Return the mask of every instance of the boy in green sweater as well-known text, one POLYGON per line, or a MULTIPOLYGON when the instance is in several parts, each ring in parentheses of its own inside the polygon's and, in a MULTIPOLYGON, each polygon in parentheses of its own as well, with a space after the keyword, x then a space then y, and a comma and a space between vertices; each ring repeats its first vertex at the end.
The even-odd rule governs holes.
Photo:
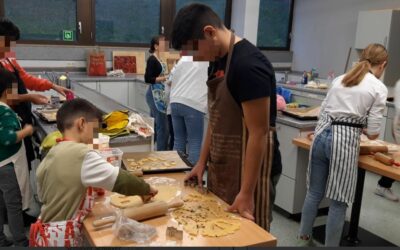
POLYGON ((38 222, 31 226, 30 246, 48 247, 75 247, 84 245, 81 231, 84 218, 92 210, 94 198, 93 188, 100 188, 125 195, 140 195, 144 201, 156 195, 157 191, 141 179, 134 176, 122 169, 114 167, 103 159, 97 152, 89 148, 89 144, 92 144, 102 118, 102 114, 97 108, 87 101, 82 99, 75 99, 64 104, 57 113, 57 127, 65 138, 51 149, 38 168, 37 175, 39 196, 43 204, 38 222))
POLYGON ((28 170, 24 147, 22 141, 25 137, 33 135, 33 126, 27 125, 22 129, 17 115, 8 105, 12 105, 12 86, 16 81, 15 76, 7 70, 0 68, 0 247, 10 246, 14 244, 16 246, 27 246, 28 242, 25 233, 23 218, 23 208, 27 208, 23 201, 21 190, 29 189, 29 183, 25 182, 28 178, 27 173, 28 170), (7 215, 8 223, 14 242, 8 240, 3 232, 4 220, 7 215), (22 171, 25 167, 25 172, 22 171))

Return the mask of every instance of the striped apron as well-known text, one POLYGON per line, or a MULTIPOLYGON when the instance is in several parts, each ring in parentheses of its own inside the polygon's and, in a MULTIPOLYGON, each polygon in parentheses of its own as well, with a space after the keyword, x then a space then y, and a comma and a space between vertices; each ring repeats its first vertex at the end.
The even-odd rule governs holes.
MULTIPOLYGON (((229 204, 232 204, 240 191, 244 167, 245 153, 247 141, 247 133, 242 110, 233 97, 230 92, 227 83, 227 77, 233 52, 235 35, 232 34, 230 47, 225 72, 223 75, 207 82, 208 88, 209 124, 211 132, 210 154, 208 164, 208 180, 207 184, 210 191, 229 204)), ((255 199, 255 210, 254 215, 256 223, 261 227, 268 231, 270 226, 270 209, 272 208, 270 202, 270 190, 272 186, 270 178, 274 148, 274 140, 273 131, 271 131, 265 140, 266 149, 258 178, 256 190, 254 195, 255 199)))
MULTIPOLYGON (((358 161, 360 148, 360 137, 362 133, 362 129, 366 127, 367 123, 367 117, 357 118, 346 117, 334 118, 334 119, 324 112, 320 118, 315 133, 315 138, 320 135, 323 131, 329 127, 332 129, 332 144, 329 174, 326 186, 326 197, 333 200, 349 204, 353 203, 354 199, 357 180, 358 161)), ((310 156, 307 182, 309 187, 311 172, 311 161, 313 149, 312 145, 310 156)))

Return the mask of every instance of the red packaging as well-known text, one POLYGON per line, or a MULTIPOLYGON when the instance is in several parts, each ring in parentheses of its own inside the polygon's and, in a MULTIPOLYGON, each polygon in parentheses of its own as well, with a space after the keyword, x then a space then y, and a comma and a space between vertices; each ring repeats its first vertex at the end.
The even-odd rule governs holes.
POLYGON ((106 58, 104 52, 99 50, 93 50, 88 54, 87 61, 87 72, 88 76, 105 76, 107 75, 106 62, 106 58))

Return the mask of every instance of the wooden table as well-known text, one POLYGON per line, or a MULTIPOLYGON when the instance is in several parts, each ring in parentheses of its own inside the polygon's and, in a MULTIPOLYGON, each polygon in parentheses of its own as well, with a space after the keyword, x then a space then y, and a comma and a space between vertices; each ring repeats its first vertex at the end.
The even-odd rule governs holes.
MULTIPOLYGON (((400 181, 400 168, 387 166, 379 162, 374 160, 373 156, 364 156, 359 156, 358 169, 358 174, 355 197, 355 200, 353 204, 347 237, 345 239, 347 245, 353 246, 357 246, 362 243, 360 239, 361 238, 364 243, 369 242, 368 246, 372 246, 375 242, 380 246, 384 246, 380 244, 383 244, 392 246, 394 245, 363 229, 359 228, 359 224, 360 216, 363 194, 365 178, 365 173, 367 171, 383 176, 391 178, 395 180, 400 181), (366 237, 359 237, 359 231, 366 236, 366 237)), ((293 144, 303 149, 310 150, 312 142, 306 138, 297 138, 293 140, 293 144)), ((324 227, 320 227, 314 231, 324 231, 324 227)))
MULTIPOLYGON (((193 238, 184 231, 184 239, 180 242, 170 241, 166 239, 166 230, 167 226, 178 226, 177 222, 170 215, 165 216, 149 220, 144 223, 156 227, 158 236, 146 246, 171 246, 194 247, 239 247, 254 246, 271 247, 276 246, 277 242, 276 238, 251 221, 242 219, 241 229, 234 234, 223 237, 214 238, 198 236, 193 238)), ((108 197, 97 200, 92 212, 84 222, 84 234, 91 245, 97 247, 108 247, 112 246, 116 247, 139 246, 132 242, 124 242, 119 240, 114 236, 111 228, 99 230, 94 229, 92 225, 93 220, 98 216, 110 214, 115 209, 107 204, 108 197)), ((184 187, 183 181, 185 174, 183 173, 173 173, 175 174, 152 175, 155 176, 161 176, 171 178, 178 180, 181 187, 183 195, 193 192, 197 192, 192 188, 184 187)), ((227 203, 225 203, 216 197, 225 207, 227 203)), ((145 176, 145 178, 151 177, 153 176, 145 176)))

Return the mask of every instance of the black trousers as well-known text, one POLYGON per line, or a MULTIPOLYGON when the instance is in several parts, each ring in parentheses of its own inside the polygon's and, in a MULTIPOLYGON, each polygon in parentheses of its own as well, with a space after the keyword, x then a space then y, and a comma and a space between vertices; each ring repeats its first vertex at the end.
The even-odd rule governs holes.
POLYGON ((392 179, 387 177, 382 177, 379 181, 379 183, 378 181, 379 186, 386 188, 391 188, 392 186, 395 181, 395 180, 392 179))
POLYGON ((168 150, 173 150, 174 146, 174 133, 172 120, 172 116, 170 115, 167 116, 168 120, 169 133, 168 150))
POLYGON ((25 231, 23 219, 22 202, 21 192, 18 183, 13 164, 9 164, 0 168, 0 234, 0 246, 6 239, 3 231, 5 222, 5 217, 7 217, 8 221, 9 228, 14 239, 14 244, 17 246, 26 246, 27 242, 27 239, 25 235, 25 231))

